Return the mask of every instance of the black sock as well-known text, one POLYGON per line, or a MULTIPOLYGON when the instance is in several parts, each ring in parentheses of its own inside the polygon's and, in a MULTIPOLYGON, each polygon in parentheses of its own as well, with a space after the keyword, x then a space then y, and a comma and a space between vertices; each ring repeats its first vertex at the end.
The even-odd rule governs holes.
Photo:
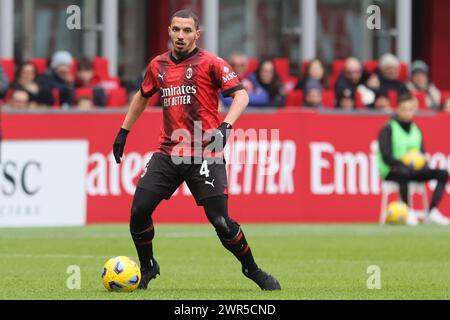
POLYGON ((241 262, 243 271, 246 273, 251 272, 257 269, 258 267, 254 259, 249 245, 246 240, 245 236, 242 230, 239 228, 238 234, 232 239, 220 239, 225 248, 234 254, 237 259, 241 262))
POLYGON ((132 233, 132 237, 137 251, 140 262, 141 268, 146 269, 144 268, 149 268, 152 266, 153 254, 153 248, 152 241, 154 237, 154 227, 152 223, 148 228, 141 232, 137 233, 132 233))

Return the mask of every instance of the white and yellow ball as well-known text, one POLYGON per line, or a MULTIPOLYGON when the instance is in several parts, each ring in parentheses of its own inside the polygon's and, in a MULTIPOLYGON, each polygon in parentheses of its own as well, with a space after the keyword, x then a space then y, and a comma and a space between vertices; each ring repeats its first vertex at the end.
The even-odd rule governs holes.
POLYGON ((112 258, 106 262, 102 270, 102 274, 101 275, 103 284, 108 291, 123 292, 131 292, 135 290, 138 286, 141 279, 141 274, 140 269, 137 263, 130 258, 125 256, 118 256, 112 258))
POLYGON ((404 202, 398 201, 394 201, 389 204, 387 210, 387 214, 386 223, 390 224, 401 225, 406 224, 408 219, 409 212, 409 208, 408 207, 404 202))
POLYGON ((401 160, 406 166, 410 166, 414 168, 414 170, 421 170, 426 164, 426 159, 424 154, 419 151, 415 149, 411 149, 408 153, 403 156, 401 160))

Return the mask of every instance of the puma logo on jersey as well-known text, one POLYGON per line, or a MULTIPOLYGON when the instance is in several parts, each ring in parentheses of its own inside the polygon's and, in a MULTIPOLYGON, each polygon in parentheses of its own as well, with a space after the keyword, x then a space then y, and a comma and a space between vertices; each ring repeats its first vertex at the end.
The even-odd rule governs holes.
POLYGON ((161 74, 158 74, 158 78, 161 78, 161 81, 165 81, 164 80, 165 73, 161 74))
POLYGON ((205 184, 210 185, 214 188, 215 188, 214 183, 215 179, 214 178, 211 182, 207 181, 205 181, 205 184))

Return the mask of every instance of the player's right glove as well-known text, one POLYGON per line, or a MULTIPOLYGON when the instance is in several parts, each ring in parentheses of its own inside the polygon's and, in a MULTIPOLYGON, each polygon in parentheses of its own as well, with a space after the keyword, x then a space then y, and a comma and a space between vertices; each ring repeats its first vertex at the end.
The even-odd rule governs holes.
POLYGON ((123 155, 125 145, 127 137, 130 131, 123 128, 120 128, 120 129, 114 142, 113 147, 113 153, 116 163, 118 163, 119 164, 123 155))

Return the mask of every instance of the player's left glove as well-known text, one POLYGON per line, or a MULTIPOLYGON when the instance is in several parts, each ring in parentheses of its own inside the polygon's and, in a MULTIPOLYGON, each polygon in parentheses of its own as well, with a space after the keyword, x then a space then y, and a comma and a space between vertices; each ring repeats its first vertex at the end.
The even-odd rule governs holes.
POLYGON ((223 150, 226 144, 228 138, 231 133, 232 125, 228 123, 224 122, 213 132, 213 134, 211 140, 208 146, 209 150, 221 151, 223 150))
POLYGON ((120 128, 119 133, 118 133, 113 145, 113 153, 116 163, 118 163, 119 164, 123 155, 125 145, 127 137, 127 136, 130 131, 123 128, 120 128))

